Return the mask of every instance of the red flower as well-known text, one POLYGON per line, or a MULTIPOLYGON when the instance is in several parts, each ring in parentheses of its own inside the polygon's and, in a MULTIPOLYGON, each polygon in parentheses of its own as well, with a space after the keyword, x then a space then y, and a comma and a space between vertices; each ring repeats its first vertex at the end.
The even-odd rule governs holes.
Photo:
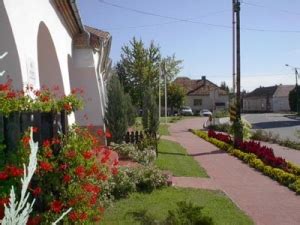
POLYGON ((66 163, 64 163, 60 165, 60 170, 64 171, 65 170, 68 168, 68 164, 66 163))
POLYGON ((55 213, 60 213, 63 207, 64 206, 62 202, 58 200, 54 200, 54 201, 50 203, 51 212, 52 211, 55 213))
POLYGON ((0 198, 0 207, 2 205, 3 207, 4 204, 8 204, 9 202, 9 198, 8 197, 6 198, 0 198))
POLYGON ((113 166, 118 166, 119 162, 116 158, 113 163, 113 166))
POLYGON ((42 192, 42 189, 39 187, 34 188, 36 189, 32 189, 32 193, 35 197, 39 196, 42 192))
POLYGON ((50 163, 46 162, 42 162, 44 161, 40 162, 40 169, 41 169, 47 172, 51 172, 53 169, 53 167, 50 163))
POLYGON ((34 133, 38 132, 38 127, 32 127, 32 132, 34 133))
POLYGON ((104 134, 102 129, 100 127, 97 131, 97 133, 99 136, 103 136, 104 134))
POLYGON ((51 146, 51 142, 48 140, 44 140, 43 143, 43 147, 46 148, 51 146))
POLYGON ((65 110, 69 112, 72 111, 72 105, 69 103, 64 103, 63 107, 64 109, 65 110))
POLYGON ((117 175, 118 173, 118 168, 114 167, 112 169, 112 173, 113 175, 117 175))
POLYGON ((2 171, 0 173, 0 180, 5 180, 9 177, 7 173, 8 172, 2 171))
POLYGON ((53 144, 60 144, 61 142, 59 138, 53 138, 52 143, 53 144))
POLYGON ((4 83, 6 84, 0 84, 0 91, 8 91, 10 88, 10 84, 8 83, 4 83))
POLYGON ((22 141, 23 145, 26 146, 29 144, 30 138, 29 136, 24 136, 21 141, 22 141))
POLYGON ((72 179, 71 176, 66 174, 66 175, 63 176, 63 181, 66 183, 70 183, 71 179, 72 179))
POLYGON ((11 99, 16 97, 16 93, 11 91, 9 91, 6 96, 6 99, 11 99))
POLYGON ((86 151, 83 153, 83 157, 87 160, 92 158, 93 154, 93 152, 91 151, 86 151))
POLYGON ((69 151, 65 153, 65 156, 70 159, 74 158, 76 155, 76 151, 74 150, 69 150, 69 151))
POLYGON ((53 155, 53 153, 51 149, 47 149, 44 153, 45 157, 47 158, 51 158, 53 155))
POLYGON ((70 220, 74 222, 78 220, 79 218, 79 216, 77 212, 75 211, 71 211, 68 216, 70 220))
POLYGON ((15 177, 19 177, 23 175, 23 169, 15 167, 16 166, 6 166, 5 172, 10 176, 15 177))
POLYGON ((82 189, 89 193, 96 194, 96 195, 101 191, 100 187, 97 186, 89 183, 88 184, 84 184, 82 188, 84 188, 82 189))
POLYGON ((44 102, 48 102, 50 100, 49 96, 41 96, 41 101, 44 102))
POLYGON ((79 219, 80 220, 86 220, 88 217, 87 213, 83 212, 81 214, 80 212, 79 219))
POLYGON ((105 134, 106 138, 111 138, 112 136, 110 132, 108 131, 107 130, 105 134))
POLYGON ((38 215, 34 217, 30 217, 28 220, 27 225, 39 225, 40 224, 42 220, 41 216, 38 215))
POLYGON ((83 166, 79 166, 75 168, 75 173, 78 177, 83 178, 85 175, 85 168, 83 166))

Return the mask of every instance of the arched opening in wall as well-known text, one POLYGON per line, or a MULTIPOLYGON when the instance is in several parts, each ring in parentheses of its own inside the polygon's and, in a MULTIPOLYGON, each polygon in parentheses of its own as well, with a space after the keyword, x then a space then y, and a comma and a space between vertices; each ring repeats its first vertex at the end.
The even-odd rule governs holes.
POLYGON ((0 1, 0 32, 1 36, 0 45, 0 56, 7 52, 7 54, 4 58, 0 60, 0 83, 5 83, 7 80, 9 78, 13 80, 12 86, 16 89, 23 89, 23 82, 21 70, 20 65, 19 53, 16 44, 14 35, 12 29, 11 25, 5 5, 4 1, 0 1), (5 74, 1 72, 6 71, 5 74))
POLYGON ((51 89, 54 89, 62 94, 66 94, 65 93, 62 76, 59 62, 56 51, 55 46, 50 33, 45 23, 41 22, 39 26, 38 37, 38 67, 39 75, 40 87, 47 87, 51 89))

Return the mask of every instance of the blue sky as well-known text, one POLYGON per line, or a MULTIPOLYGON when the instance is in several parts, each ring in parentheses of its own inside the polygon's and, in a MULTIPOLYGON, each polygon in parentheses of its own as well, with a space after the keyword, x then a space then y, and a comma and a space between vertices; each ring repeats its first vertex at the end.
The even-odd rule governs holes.
MULTIPOLYGON (((180 76, 187 76, 194 79, 200 79, 204 75, 210 80, 219 85, 223 80, 232 87, 232 31, 230 27, 232 22, 232 0, 118 0, 106 0, 106 2, 163 16, 163 17, 142 14, 101 3, 101 0, 77 0, 78 5, 83 22, 88 25, 110 32, 113 37, 112 49, 110 55, 115 64, 120 58, 121 47, 128 43, 134 36, 142 39, 147 46, 152 40, 159 45, 163 56, 175 54, 178 59, 184 60, 180 76)), ((286 63, 300 68, 300 0, 243 0, 241 4, 241 85, 243 89, 250 91, 260 86, 268 86, 278 84, 295 84, 295 78, 293 70, 285 66, 286 63)))

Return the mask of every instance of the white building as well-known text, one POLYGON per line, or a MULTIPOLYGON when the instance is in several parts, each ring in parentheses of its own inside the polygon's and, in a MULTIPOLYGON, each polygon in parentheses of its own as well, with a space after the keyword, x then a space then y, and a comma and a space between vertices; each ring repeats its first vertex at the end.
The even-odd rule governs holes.
POLYGON ((275 85, 277 86, 264 87, 260 87, 247 94, 243 99, 243 111, 246 112, 277 112, 290 111, 289 100, 289 92, 295 88, 295 86, 293 85, 275 85))
POLYGON ((13 81, 14 88, 21 89, 30 84, 36 88, 40 88, 44 85, 51 87, 55 85, 59 87, 63 94, 69 94, 72 88, 83 88, 85 92, 85 109, 70 117, 69 121, 85 126, 91 123, 99 127, 103 126, 103 118, 105 99, 105 80, 108 76, 111 64, 109 57, 111 42, 111 37, 109 33, 89 27, 83 26, 76 4, 74 0, 0 0, 0 56, 4 51, 9 53, 4 59, 0 61, 0 67, 7 72, 0 79, 0 83, 6 82, 8 74, 13 81))
POLYGON ((191 107, 194 113, 199 113, 201 109, 208 109, 212 111, 226 109, 228 108, 229 100, 229 96, 227 92, 223 90, 211 81, 207 80, 205 76, 202 76, 202 79, 197 80, 193 80, 187 77, 179 77, 174 80, 174 83, 183 87, 186 91, 186 97, 185 104, 191 107))

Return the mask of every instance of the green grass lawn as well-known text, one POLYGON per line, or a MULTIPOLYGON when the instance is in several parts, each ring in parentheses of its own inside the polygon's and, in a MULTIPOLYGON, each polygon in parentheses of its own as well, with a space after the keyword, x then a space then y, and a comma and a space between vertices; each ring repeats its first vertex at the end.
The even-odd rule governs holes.
POLYGON ((180 201, 186 201, 191 202, 199 206, 204 206, 203 214, 212 218, 215 225, 249 225, 253 224, 250 218, 234 205, 232 201, 229 199, 221 192, 204 190, 179 188, 169 187, 154 191, 150 194, 138 193, 131 194, 127 199, 123 199, 117 202, 105 212, 104 219, 100 224, 109 225, 127 225, 141 224, 138 222, 134 221, 129 212, 136 212, 145 209, 149 211, 157 219, 162 220, 167 216, 168 210, 174 210, 176 207, 176 203, 180 201))
POLYGON ((180 145, 174 142, 166 140, 160 140, 158 147, 158 157, 155 163, 160 169, 165 170, 171 171, 174 176, 179 176, 202 177, 207 177, 207 175, 203 168, 200 167, 198 163, 194 160, 192 156, 188 156, 186 150, 180 145))
POLYGON ((166 124, 162 124, 162 122, 159 126, 159 134, 161 135, 165 135, 166 136, 170 135, 168 128, 169 126, 166 124))

